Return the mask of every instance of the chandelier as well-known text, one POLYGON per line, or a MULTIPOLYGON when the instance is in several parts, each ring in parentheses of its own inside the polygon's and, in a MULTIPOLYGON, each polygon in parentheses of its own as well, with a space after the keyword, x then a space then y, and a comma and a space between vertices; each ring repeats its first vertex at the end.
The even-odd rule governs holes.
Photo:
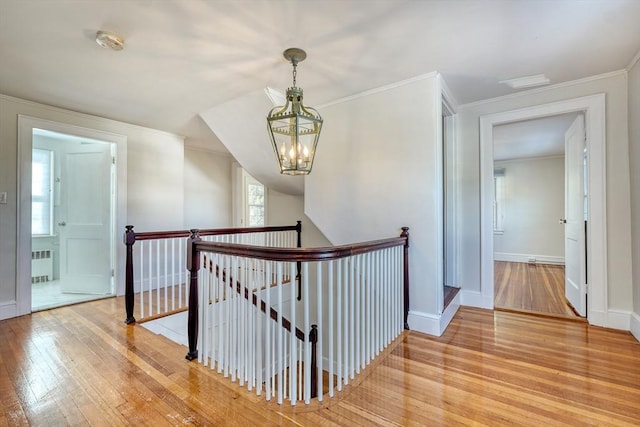
POLYGON ((302 49, 290 48, 283 52, 283 57, 293 65, 293 85, 286 90, 286 105, 275 107, 268 113, 267 120, 269 132, 281 173, 289 175, 306 175, 311 172, 316 148, 323 122, 322 118, 316 110, 303 105, 303 89, 296 86, 297 65, 306 58, 306 54, 302 49))

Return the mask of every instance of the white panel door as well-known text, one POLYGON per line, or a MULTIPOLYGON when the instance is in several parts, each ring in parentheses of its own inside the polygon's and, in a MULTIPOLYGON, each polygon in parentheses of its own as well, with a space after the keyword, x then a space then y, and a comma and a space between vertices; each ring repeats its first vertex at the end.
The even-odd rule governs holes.
POLYGON ((98 294, 112 294, 111 272, 112 268, 111 255, 111 192, 111 144, 97 142, 69 143, 63 158, 60 184, 61 202, 60 216, 57 221, 57 229, 60 235, 60 275, 62 292, 98 294))
POLYGON ((565 134, 565 294, 567 299, 581 317, 586 315, 586 280, 585 245, 584 188, 584 158, 585 136, 584 115, 579 115, 565 134))

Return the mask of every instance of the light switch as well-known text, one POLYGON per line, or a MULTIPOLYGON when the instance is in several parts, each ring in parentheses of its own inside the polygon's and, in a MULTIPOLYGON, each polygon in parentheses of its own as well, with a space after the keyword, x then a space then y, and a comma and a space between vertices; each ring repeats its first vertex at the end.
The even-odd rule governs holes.
POLYGON ((0 204, 7 204, 7 192, 0 192, 0 204))

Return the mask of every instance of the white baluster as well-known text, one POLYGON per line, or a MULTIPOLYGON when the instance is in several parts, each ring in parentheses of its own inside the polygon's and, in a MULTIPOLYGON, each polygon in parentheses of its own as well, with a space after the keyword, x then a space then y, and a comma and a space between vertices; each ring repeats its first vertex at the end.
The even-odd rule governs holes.
POLYGON ((276 264, 277 302, 278 312, 277 320, 278 326, 277 334, 278 338, 277 350, 277 359, 278 367, 277 374, 278 378, 277 391, 277 400, 278 404, 282 404, 283 400, 283 376, 285 368, 284 363, 283 343, 284 339, 283 334, 284 329, 282 319, 282 275, 282 262, 278 261, 276 264))
POLYGON ((323 399, 323 341, 322 336, 324 328, 323 327, 323 288, 322 275, 323 263, 318 261, 317 266, 317 278, 316 283, 317 295, 316 300, 317 298, 317 346, 316 350, 317 356, 317 398, 320 403, 323 399))
POLYGON ((291 326, 290 341, 291 339, 290 348, 290 361, 289 365, 290 379, 289 387, 291 391, 289 393, 292 407, 296 404, 296 399, 297 393, 296 389, 297 371, 296 367, 297 365, 296 342, 297 337, 295 332, 296 324, 296 310, 295 279, 295 273, 296 263, 292 261, 289 265, 289 276, 293 279, 289 282, 290 294, 290 313, 291 311, 290 320, 291 326))

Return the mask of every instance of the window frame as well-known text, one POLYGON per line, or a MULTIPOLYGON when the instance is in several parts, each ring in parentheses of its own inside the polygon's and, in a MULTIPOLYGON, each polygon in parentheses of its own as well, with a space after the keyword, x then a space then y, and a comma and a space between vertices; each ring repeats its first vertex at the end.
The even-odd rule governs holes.
POLYGON ((40 227, 34 227, 34 221, 33 210, 31 217, 31 233, 33 237, 47 237, 54 236, 54 166, 55 168, 54 158, 55 154, 53 150, 34 147, 32 149, 32 178, 31 201, 32 211, 34 203, 44 203, 45 207, 48 211, 48 224, 44 224, 44 218, 40 222, 40 227), (48 162, 48 179, 43 177, 42 184, 47 180, 48 189, 45 185, 43 189, 47 194, 38 195, 34 190, 34 185, 36 182, 33 178, 33 172, 36 168, 35 165, 38 164, 44 165, 48 162), (45 161, 36 163, 34 153, 37 151, 47 153, 48 159, 45 161), (44 232, 37 232, 34 230, 42 231, 44 232))

